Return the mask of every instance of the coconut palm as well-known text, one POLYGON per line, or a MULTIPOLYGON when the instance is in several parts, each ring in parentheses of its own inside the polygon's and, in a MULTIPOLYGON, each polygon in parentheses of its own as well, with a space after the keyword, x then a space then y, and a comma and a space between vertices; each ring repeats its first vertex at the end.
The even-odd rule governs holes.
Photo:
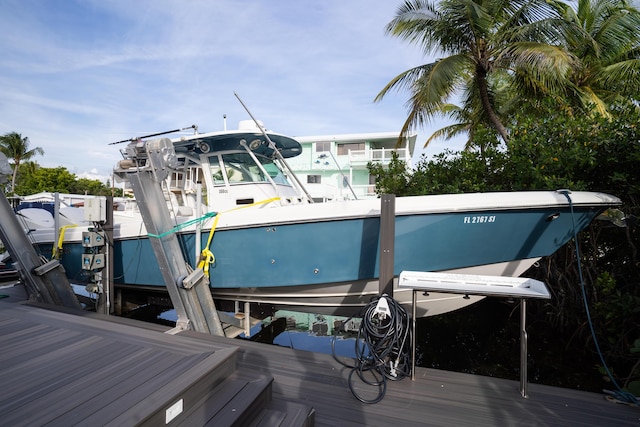
POLYGON ((32 149, 29 149, 29 141, 28 137, 24 137, 20 134, 15 132, 11 132, 0 137, 0 149, 9 159, 13 159, 14 163, 14 167, 12 181, 11 190, 15 192, 15 181, 21 161, 30 159, 37 154, 43 155, 45 151, 40 147, 36 147, 32 149))
POLYGON ((447 114, 451 98, 459 94, 463 101, 464 117, 479 120, 495 129, 504 141, 508 141, 508 133, 500 115, 499 90, 510 90, 527 95, 562 90, 565 77, 572 67, 573 58, 560 46, 566 22, 561 17, 561 6, 553 0, 443 0, 439 1, 407 0, 398 10, 396 16, 386 27, 387 33, 421 46, 426 54, 439 53, 446 56, 433 62, 405 71, 390 81, 375 98, 378 102, 391 90, 409 90, 410 96, 408 103, 409 115, 403 126, 403 132, 427 123, 433 116, 447 114))
POLYGON ((637 99, 640 92, 640 11, 625 0, 578 0, 576 9, 568 5, 564 9, 564 19, 575 26, 577 30, 570 33, 566 39, 567 49, 579 60, 568 77, 572 84, 568 87, 570 96, 579 106, 590 106, 601 115, 608 116, 608 108, 612 103, 637 99))

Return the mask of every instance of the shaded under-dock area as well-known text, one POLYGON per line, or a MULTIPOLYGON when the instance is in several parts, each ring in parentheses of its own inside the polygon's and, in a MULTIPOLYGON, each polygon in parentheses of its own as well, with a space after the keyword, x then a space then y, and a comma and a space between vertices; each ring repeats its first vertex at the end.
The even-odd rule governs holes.
POLYGON ((380 403, 369 405, 361 403, 350 393, 347 382, 349 370, 327 355, 192 332, 171 335, 164 333, 168 327, 82 312, 36 307, 25 304, 22 286, 0 289, 8 297, 0 299, 0 376, 3 390, 0 396, 1 425, 211 425, 316 425, 320 426, 461 425, 526 425, 607 426, 640 425, 640 408, 609 402, 600 394, 529 384, 529 398, 521 398, 516 381, 421 368, 417 368, 415 382, 408 379, 389 383, 384 399, 380 403))

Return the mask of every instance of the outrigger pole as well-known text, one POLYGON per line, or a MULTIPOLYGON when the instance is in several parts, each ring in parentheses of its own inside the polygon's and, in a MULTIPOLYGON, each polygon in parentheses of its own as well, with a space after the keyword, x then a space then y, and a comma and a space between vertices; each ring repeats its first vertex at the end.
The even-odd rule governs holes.
POLYGON ((308 199, 309 203, 314 203, 313 199, 306 189, 299 180, 295 173, 292 170, 276 146, 271 140, 260 123, 253 115, 245 104, 234 90, 234 94, 243 107, 247 112, 269 144, 270 148, 274 150, 274 152, 278 158, 286 168, 294 179, 298 187, 304 192, 308 199))
POLYGON ((113 145, 127 142, 131 142, 139 139, 143 139, 156 136, 164 135, 172 133, 184 131, 189 129, 193 129, 197 135, 198 125, 192 125, 187 127, 161 132, 151 134, 137 137, 133 137, 128 139, 110 143, 107 145, 113 145))

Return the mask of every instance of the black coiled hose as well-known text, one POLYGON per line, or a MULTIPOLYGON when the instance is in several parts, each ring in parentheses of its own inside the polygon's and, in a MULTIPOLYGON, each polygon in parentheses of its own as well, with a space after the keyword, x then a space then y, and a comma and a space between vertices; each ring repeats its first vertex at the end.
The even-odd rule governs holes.
POLYGON ((373 299, 358 315, 343 321, 340 330, 344 330, 344 325, 354 317, 358 317, 362 319, 355 345, 355 357, 353 366, 349 365, 338 359, 335 353, 335 340, 338 333, 334 333, 332 344, 333 358, 343 365, 351 369, 348 379, 349 387, 352 393, 359 401, 369 404, 376 403, 382 400, 386 392, 388 380, 400 380, 411 374, 410 323, 406 310, 392 298, 386 295, 373 299), (372 399, 365 399, 354 390, 354 375, 367 385, 378 387, 378 395, 372 399))

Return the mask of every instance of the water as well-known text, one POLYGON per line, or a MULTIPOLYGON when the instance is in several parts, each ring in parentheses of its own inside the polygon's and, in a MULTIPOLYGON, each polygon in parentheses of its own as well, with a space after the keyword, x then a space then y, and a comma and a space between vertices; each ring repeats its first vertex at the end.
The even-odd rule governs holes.
MULTIPOLYGON (((416 338, 416 366, 517 380, 520 376, 520 308, 518 304, 508 303, 502 298, 486 298, 478 303, 458 311, 439 316, 418 319, 416 338)), ((539 322, 527 325, 528 337, 528 378, 530 382, 596 392, 612 388, 598 370, 599 360, 590 348, 592 344, 569 339, 559 334, 546 324, 539 322)), ((252 336, 277 317, 286 317, 287 329, 274 338, 273 344, 291 348, 327 354, 331 354, 334 328, 347 318, 286 311, 277 311, 274 316, 254 326, 251 331, 252 336)), ((352 319, 347 332, 340 332, 335 342, 336 356, 349 358, 355 357, 356 334, 359 324, 352 319)), ((160 314, 158 321, 175 323, 175 311, 171 310, 160 314)), ((534 303, 544 303, 531 300, 527 305, 532 309, 534 303)))
MULTIPOLYGON (((416 366, 516 380, 520 380, 520 304, 506 302, 501 298, 486 298, 478 303, 464 309, 440 316, 418 319, 416 337, 416 366)), ((612 388, 598 371, 599 360, 590 348, 592 344, 568 339, 543 323, 527 324, 528 340, 528 382, 596 392, 612 388)), ((331 354, 331 329, 318 335, 318 327, 313 333, 313 323, 318 324, 318 319, 324 319, 328 325, 345 318, 330 318, 298 312, 298 318, 309 318, 308 322, 300 321, 274 339, 274 344, 298 349, 331 354)), ((349 332, 336 341, 341 356, 353 357, 355 353, 354 332, 349 332)), ((280 312, 275 315, 293 316, 292 312, 280 312)), ((534 303, 543 304, 532 300, 527 304, 531 308, 534 303)))

